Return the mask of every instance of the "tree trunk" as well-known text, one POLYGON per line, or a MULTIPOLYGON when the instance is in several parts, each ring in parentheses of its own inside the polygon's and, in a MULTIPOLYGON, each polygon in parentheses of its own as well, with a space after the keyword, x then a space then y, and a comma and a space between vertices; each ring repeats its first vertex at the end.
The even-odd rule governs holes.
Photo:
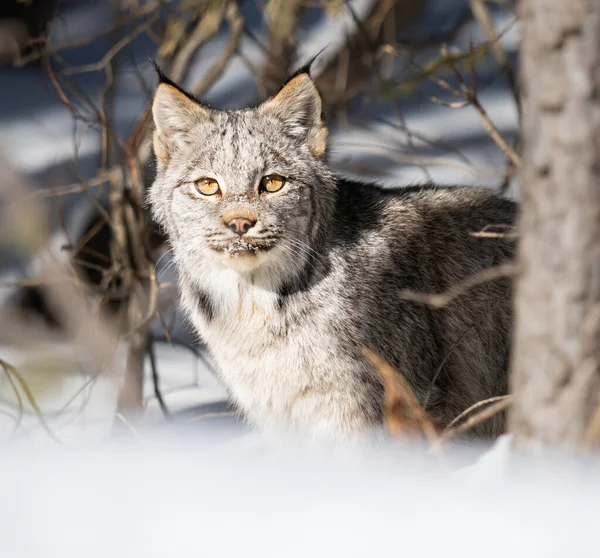
POLYGON ((512 382, 515 404, 509 421, 517 447, 574 446, 582 443, 598 401, 600 375, 600 0, 522 0, 520 8, 523 25, 521 72, 524 154, 520 257, 520 273, 516 287, 516 318, 512 382))

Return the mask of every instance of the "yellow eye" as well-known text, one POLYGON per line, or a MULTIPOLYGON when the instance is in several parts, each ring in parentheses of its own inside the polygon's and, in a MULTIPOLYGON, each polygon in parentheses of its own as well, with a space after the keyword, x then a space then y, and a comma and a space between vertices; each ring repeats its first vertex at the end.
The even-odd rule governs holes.
POLYGON ((220 192, 219 184, 216 180, 211 178, 206 177, 199 179, 196 183, 196 190, 201 194, 205 196, 211 196, 216 194, 220 192))
POLYGON ((281 190, 285 183, 285 178, 279 175, 274 174, 265 176, 261 179, 260 186, 261 190, 269 193, 273 193, 281 190))

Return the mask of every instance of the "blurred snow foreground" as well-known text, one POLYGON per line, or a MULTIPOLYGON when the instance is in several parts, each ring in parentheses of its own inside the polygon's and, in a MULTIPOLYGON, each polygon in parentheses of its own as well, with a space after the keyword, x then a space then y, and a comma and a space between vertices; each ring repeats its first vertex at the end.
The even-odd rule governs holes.
MULTIPOLYGON (((83 375, 67 375, 62 383, 52 382, 52 389, 36 384, 36 373, 45 372, 42 363, 56 363, 60 350, 66 365, 73 356, 68 347, 55 346, 28 359, 3 347, 3 355, 17 363, 39 400, 48 431, 26 402, 20 427, 11 445, 4 445, 0 469, 0 558, 93 557, 276 556, 378 556, 384 552, 413 557, 506 557, 598 556, 597 542, 594 537, 600 489, 597 461, 567 460, 524 462, 511 455, 511 439, 506 435, 480 457, 481 448, 450 446, 435 455, 420 445, 380 445, 360 454, 312 452, 266 442, 258 433, 249 432, 232 418, 218 414, 226 405, 225 393, 203 364, 191 375, 193 355, 161 345, 158 358, 168 366, 163 387, 176 420, 165 422, 152 399, 143 424, 122 423, 121 435, 115 436, 113 384, 102 376, 93 383, 83 375)), ((15 421, 0 413, 4 424, 3 439, 10 435, 15 421)))
POLYGON ((87 450, 34 453, 28 450, 6 454, 1 461, 0 556, 6 558, 133 557, 244 556, 278 557, 334 556, 487 557, 575 557, 598 556, 596 533, 597 507, 600 496, 600 474, 584 463, 541 464, 517 463, 508 471, 504 466, 509 441, 503 438, 485 460, 458 475, 443 461, 424 460, 410 448, 352 460, 282 451, 275 453, 253 452, 195 437, 193 444, 182 439, 109 446, 87 450))

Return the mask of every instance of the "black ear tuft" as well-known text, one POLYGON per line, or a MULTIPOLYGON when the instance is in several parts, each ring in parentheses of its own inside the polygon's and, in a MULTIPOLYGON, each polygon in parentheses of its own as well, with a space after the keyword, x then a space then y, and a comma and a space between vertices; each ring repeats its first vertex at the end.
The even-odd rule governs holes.
POLYGON ((309 61, 304 64, 299 68, 290 76, 287 79, 282 86, 282 89, 286 85, 293 79, 298 76, 302 74, 306 74, 312 78, 310 72, 313 64, 318 57, 327 49, 327 45, 314 55, 309 61))
POLYGON ((181 87, 174 82, 164 74, 162 70, 154 59, 150 58, 150 62, 154 68, 156 72, 157 76, 159 80, 159 84, 163 84, 168 85, 174 88, 191 100, 196 102, 200 102, 192 94, 181 87))
POLYGON ((149 58, 149 60, 153 67, 156 73, 159 80, 159 83, 166 83, 170 85, 171 85, 172 82, 167 78, 158 64, 155 59, 151 58, 149 58))

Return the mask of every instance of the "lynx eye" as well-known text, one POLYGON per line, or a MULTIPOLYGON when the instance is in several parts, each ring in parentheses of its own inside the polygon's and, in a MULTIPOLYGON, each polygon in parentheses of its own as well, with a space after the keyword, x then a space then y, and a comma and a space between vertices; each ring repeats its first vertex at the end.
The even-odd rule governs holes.
POLYGON ((270 193, 274 193, 282 189, 285 183, 285 178, 281 176, 276 174, 272 174, 263 177, 260 182, 260 190, 270 193))
POLYGON ((205 196, 211 196, 216 194, 220 192, 219 184, 216 180, 211 178, 206 177, 200 179, 195 183, 195 187, 197 191, 201 194, 205 196))

